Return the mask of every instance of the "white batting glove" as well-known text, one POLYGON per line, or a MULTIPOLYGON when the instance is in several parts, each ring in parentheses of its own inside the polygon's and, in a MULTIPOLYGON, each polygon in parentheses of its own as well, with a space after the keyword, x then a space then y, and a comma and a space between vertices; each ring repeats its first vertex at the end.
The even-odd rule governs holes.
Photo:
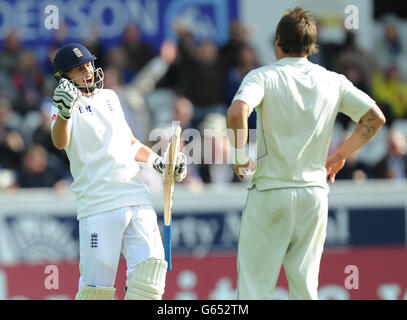
POLYGON ((185 154, 181 152, 178 152, 177 155, 177 160, 175 168, 175 179, 177 182, 181 182, 186 177, 187 173, 187 158, 185 154))
POLYGON ((164 158, 161 157, 157 155, 152 163, 153 168, 158 172, 161 174, 164 174, 165 170, 165 162, 164 158))
POLYGON ((63 119, 67 120, 71 118, 72 111, 74 103, 80 98, 81 94, 79 90, 68 80, 63 77, 54 91, 53 101, 53 105, 57 107, 60 110, 58 115, 63 119))
MULTIPOLYGON (((187 157, 182 152, 178 152, 177 157, 174 174, 175 180, 176 182, 180 182, 186 177, 187 173, 187 157)), ((164 174, 165 170, 165 162, 164 158, 157 155, 157 156, 152 163, 153 168, 161 174, 164 174)))

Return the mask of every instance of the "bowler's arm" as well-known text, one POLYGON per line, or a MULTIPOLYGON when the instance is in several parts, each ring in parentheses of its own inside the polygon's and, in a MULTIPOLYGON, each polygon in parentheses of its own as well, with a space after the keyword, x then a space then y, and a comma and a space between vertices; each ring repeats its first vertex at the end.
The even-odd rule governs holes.
POLYGON ((228 137, 230 142, 233 147, 237 149, 244 148, 246 144, 248 136, 248 128, 249 106, 244 102, 240 100, 234 100, 227 111, 227 119, 228 137))
POLYGON ((378 106, 374 104, 360 120, 358 124, 355 127, 350 137, 343 142, 328 158, 326 164, 327 175, 330 179, 330 183, 334 183, 336 173, 342 169, 348 157, 368 143, 377 133, 381 127, 385 124, 386 120, 384 115, 378 106))

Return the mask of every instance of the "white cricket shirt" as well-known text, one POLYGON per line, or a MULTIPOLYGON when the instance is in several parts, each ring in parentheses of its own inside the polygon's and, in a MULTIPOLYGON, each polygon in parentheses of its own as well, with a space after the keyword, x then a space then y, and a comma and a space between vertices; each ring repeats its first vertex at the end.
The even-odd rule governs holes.
MULTIPOLYGON (((74 181, 70 188, 76 196, 78 220, 88 216, 122 207, 135 205, 152 204, 147 187, 142 181, 139 174, 139 166, 134 157, 134 152, 131 147, 130 138, 131 131, 125 119, 118 97, 114 91, 107 89, 102 89, 92 97, 81 97, 75 104, 69 124, 70 128, 70 143, 65 149, 70 162, 70 168, 74 181)), ((51 128, 55 122, 59 109, 53 106, 51 113, 51 128)))
POLYGON ((275 63, 253 70, 245 76, 233 100, 240 100, 249 105, 251 112, 254 108, 257 113, 257 168, 253 176, 252 183, 260 190, 275 188, 317 186, 328 188, 325 165, 336 116, 339 111, 349 116, 356 123, 376 103, 369 96, 355 87, 345 76, 329 71, 305 58, 289 57, 279 60, 275 63))

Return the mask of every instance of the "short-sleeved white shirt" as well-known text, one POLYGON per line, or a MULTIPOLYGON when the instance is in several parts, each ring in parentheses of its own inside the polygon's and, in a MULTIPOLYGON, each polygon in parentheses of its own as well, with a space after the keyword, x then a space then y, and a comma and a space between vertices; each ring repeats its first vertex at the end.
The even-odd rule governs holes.
MULTIPOLYGON (((125 119, 118 97, 114 91, 107 89, 103 89, 92 97, 81 97, 75 104, 69 124, 70 130, 70 143, 65 149, 70 162, 70 168, 74 181, 70 188, 76 196, 78 214, 78 220, 88 216, 122 207, 136 205, 151 204, 148 190, 139 175, 139 166, 134 157, 134 152, 131 147, 130 138, 131 131, 125 119)), ((59 110, 53 106, 51 112, 51 128, 54 124, 59 110)))
POLYGON ((233 100, 240 100, 248 104, 251 112, 254 108, 257 113, 257 168, 252 181, 259 190, 278 188, 316 186, 327 188, 325 164, 337 114, 341 112, 349 116, 356 123, 376 102, 367 95, 358 89, 344 76, 327 70, 319 65, 311 63, 308 59, 290 57, 281 59, 274 63, 251 71, 244 78, 233 100))

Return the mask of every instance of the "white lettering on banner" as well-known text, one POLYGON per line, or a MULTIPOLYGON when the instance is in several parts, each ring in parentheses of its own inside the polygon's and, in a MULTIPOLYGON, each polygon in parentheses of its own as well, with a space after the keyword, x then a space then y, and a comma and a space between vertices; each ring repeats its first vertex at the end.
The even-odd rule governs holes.
POLYGON ((72 235, 72 231, 75 226, 73 221, 69 223, 65 223, 52 216, 38 217, 22 216, 11 219, 7 225, 2 226, 10 236, 4 245, 9 247, 13 254, 20 259, 31 262, 67 260, 77 258, 79 243, 72 235))
POLYGON ((194 292, 194 288, 196 287, 197 281, 197 276, 195 272, 187 269, 180 272, 177 278, 177 283, 181 291, 175 293, 174 298, 176 300, 194 300, 198 299, 198 295, 194 292))
POLYGON ((145 2, 145 7, 143 7, 142 3, 137 1, 129 0, 126 3, 127 10, 129 14, 129 21, 138 21, 140 27, 146 35, 151 36, 156 35, 159 31, 159 15, 158 0, 150 0, 145 2))
POLYGON ((172 233, 172 241, 174 247, 179 246, 182 240, 185 247, 189 248, 193 248, 193 252, 194 256, 205 256, 211 251, 213 243, 215 242, 216 233, 217 233, 220 227, 218 222, 214 219, 198 219, 190 217, 185 217, 187 218, 177 220, 175 224, 174 222, 172 233))
POLYGON ((404 293, 404 297, 400 297, 402 290, 400 284, 396 283, 384 283, 379 286, 377 290, 377 295, 383 300, 396 300, 400 299, 403 300, 407 300, 407 289, 404 293))
POLYGON ((38 8, 34 2, 28 1, 19 1, 16 5, 16 12, 18 12, 19 23, 18 24, 19 34, 23 39, 28 40, 35 40, 39 22, 38 16, 35 12, 38 8))
POLYGON ((349 295, 348 291, 344 288, 338 285, 326 285, 321 287, 318 291, 318 298, 321 300, 349 300, 349 295))
POLYGON ((90 9, 91 15, 90 17, 91 21, 99 21, 99 30, 101 38, 113 38, 118 36, 124 28, 128 20, 127 10, 123 7, 121 2, 117 1, 105 0, 99 0, 93 2, 90 9), (112 15, 110 22, 104 21, 103 16, 106 10, 110 11, 112 15))
POLYGON ((341 208, 336 211, 334 217, 330 216, 328 218, 327 231, 326 240, 326 244, 333 244, 337 245, 342 244, 348 244, 350 239, 349 222, 349 213, 345 208, 341 208))
POLYGON ((88 15, 83 10, 87 7, 85 2, 72 1, 72 0, 66 4, 63 5, 64 10, 63 11, 63 15, 65 18, 65 20, 69 20, 74 23, 68 27, 69 36, 73 38, 84 38, 87 34, 90 20, 88 15))
POLYGON ((178 19, 184 25, 192 29, 195 36, 200 39, 212 38, 216 38, 216 28, 213 23, 211 17, 204 14, 199 8, 195 7, 189 7, 184 10, 178 19))
POLYGON ((4 1, 0 1, 0 22, 1 20, 0 27, 0 39, 2 39, 6 37, 8 33, 15 25, 13 10, 13 8, 9 3, 4 1))
POLYGON ((213 300, 235 300, 237 296, 237 290, 233 288, 232 284, 232 280, 228 277, 222 277, 216 282, 214 290, 210 292, 209 293, 208 299, 213 300))
POLYGON ((226 245, 232 245, 236 243, 237 243, 239 235, 240 228, 240 224, 241 222, 239 213, 235 212, 229 212, 225 214, 225 215, 223 228, 221 238, 221 242, 226 245))
POLYGON ((41 38, 51 37, 53 35, 48 31, 59 28, 59 19, 69 22, 69 37, 74 38, 83 38, 87 36, 91 26, 96 25, 102 39, 108 39, 120 36, 127 23, 131 22, 137 24, 145 35, 153 37, 159 33, 160 27, 160 19, 159 4, 158 0, 140 1, 142 0, 125 0, 121 1, 117 0, 95 0, 91 2, 85 1, 70 0, 66 1, 59 0, 51 1, 47 0, 39 1, 32 1, 16 0, 14 4, 7 1, 0 1, 0 40, 4 39, 10 30, 18 29, 21 40, 35 40, 41 38), (111 19, 105 19, 106 12, 110 12, 111 19))

